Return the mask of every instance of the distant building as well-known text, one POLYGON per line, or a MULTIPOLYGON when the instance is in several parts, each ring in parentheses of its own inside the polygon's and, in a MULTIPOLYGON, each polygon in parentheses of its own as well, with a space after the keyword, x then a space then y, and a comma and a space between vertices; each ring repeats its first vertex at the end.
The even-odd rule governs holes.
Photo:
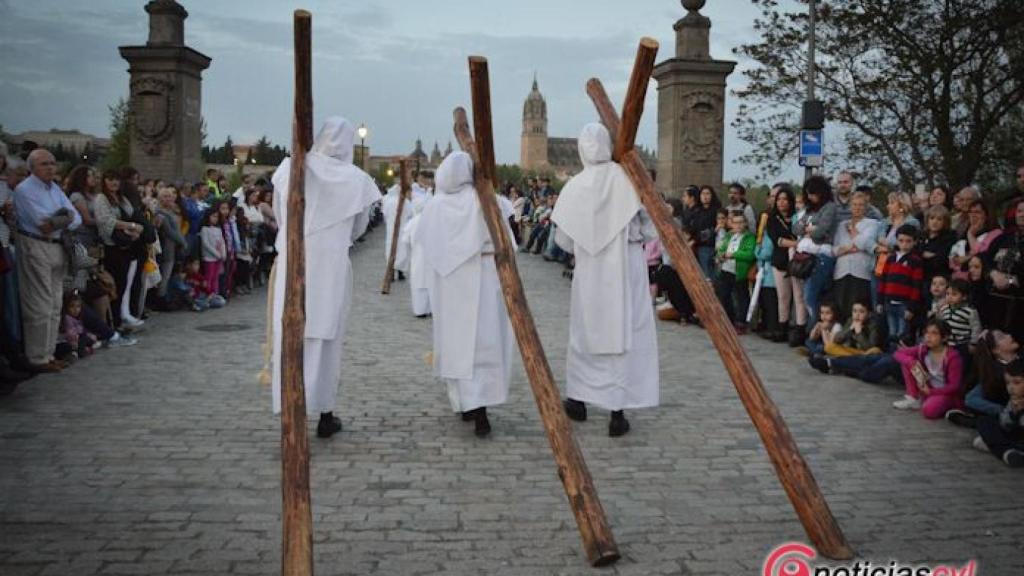
POLYGON ((397 178, 401 160, 406 160, 410 171, 410 177, 417 169, 435 171, 446 156, 452 153, 452 144, 449 140, 445 152, 441 152, 438 142, 435 142, 432 152, 428 155, 423 149, 422 140, 417 138, 413 151, 407 155, 370 155, 366 160, 365 170, 372 175, 385 174, 390 170, 392 176, 397 178))
MULTIPOLYGON (((546 102, 539 90, 536 78, 534 78, 531 90, 524 103, 522 125, 520 167, 527 172, 542 173, 550 173, 557 179, 564 180, 581 171, 583 167, 579 156, 577 138, 549 137, 547 131, 548 120, 546 102)), ((653 169, 656 163, 656 155, 641 146, 637 149, 648 168, 653 169)))
POLYGON ((59 147, 66 152, 84 153, 89 150, 98 157, 103 155, 109 147, 110 143, 109 138, 102 138, 75 130, 62 130, 54 128, 47 131, 36 130, 26 131, 19 134, 3 134, 3 139, 8 145, 10 154, 16 154, 24 141, 33 141, 40 147, 54 150, 59 147))

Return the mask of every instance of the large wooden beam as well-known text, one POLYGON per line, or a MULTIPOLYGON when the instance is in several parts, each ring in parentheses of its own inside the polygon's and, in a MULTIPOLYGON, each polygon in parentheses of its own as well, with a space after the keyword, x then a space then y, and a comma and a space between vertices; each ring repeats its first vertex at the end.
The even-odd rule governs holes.
POLYGON ((613 138, 613 160, 620 162, 624 154, 633 148, 639 124, 643 111, 644 102, 649 81, 652 74, 659 45, 657 41, 648 37, 643 37, 640 42, 627 90, 622 112, 622 118, 621 127, 613 138))
POLYGON ((499 208, 494 190, 496 168, 494 159, 490 107, 488 65, 484 57, 469 58, 475 139, 470 133, 465 111, 460 108, 455 110, 455 134, 462 148, 474 157, 475 181, 483 214, 495 248, 495 261, 506 305, 533 393, 558 467, 558 472, 577 523, 588 560, 594 566, 608 565, 618 560, 620 556, 591 477, 566 415, 529 308, 516 263, 514 245, 506 230, 506 223, 499 208))
MULTIPOLYGON (((768 394, 709 283, 705 278, 693 253, 686 245, 666 205, 656 191, 652 178, 638 153, 629 145, 620 162, 630 179, 644 207, 656 225, 660 238, 693 302, 707 332, 718 351, 747 412, 759 434, 781 482, 809 537, 819 552, 831 559, 850 559, 853 553, 776 406, 768 394)), ((630 114, 628 126, 625 117, 621 123, 598 80, 588 82, 587 88, 606 127, 621 137, 624 133, 635 133, 640 114, 630 114)), ((631 91, 633 100, 627 99, 626 110, 643 109, 643 91, 631 91)), ((650 49, 641 44, 641 51, 650 49)))
POLYGON ((304 387, 305 276, 304 225, 305 198, 304 191, 305 156, 312 143, 311 14, 303 9, 294 12, 295 90, 292 148, 287 205, 287 260, 282 332, 281 370, 282 374, 282 443, 281 447, 282 469, 282 505, 283 527, 282 576, 309 576, 313 575, 312 529, 309 471, 309 452, 306 425, 306 409, 304 387))
POLYGON ((406 197, 411 194, 410 189, 411 189, 410 178, 408 172, 407 159, 400 159, 400 192, 396 212, 395 222, 393 226, 389 255, 387 263, 385 276, 382 283, 381 293, 386 295, 390 293, 390 287, 393 280, 395 263, 400 235, 400 229, 406 197))

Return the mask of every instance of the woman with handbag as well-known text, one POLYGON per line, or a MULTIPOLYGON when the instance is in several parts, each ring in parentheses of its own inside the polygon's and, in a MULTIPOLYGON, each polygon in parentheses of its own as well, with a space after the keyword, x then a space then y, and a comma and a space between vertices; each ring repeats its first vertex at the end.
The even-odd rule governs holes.
POLYGON ((119 329, 123 327, 133 329, 143 326, 143 322, 129 314, 123 315, 124 307, 119 304, 129 299, 129 278, 135 274, 132 264, 135 260, 135 249, 140 242, 142 226, 130 220, 135 211, 131 204, 120 192, 120 177, 116 172, 108 170, 102 174, 101 193, 96 196, 93 202, 93 211, 99 236, 104 246, 103 268, 113 277, 117 289, 118 301, 111 310, 115 328, 119 329))
MULTIPOLYGON (((803 292, 803 281, 788 274, 790 255, 797 245, 797 237, 793 231, 792 224, 796 201, 794 192, 790 186, 784 183, 776 186, 775 205, 769 213, 769 218, 766 227, 766 233, 774 245, 771 260, 771 272, 774 276, 777 296, 780 331, 786 333, 798 332, 801 337, 806 333, 807 313, 803 292)), ((795 341, 795 347, 802 344, 802 338, 795 341)))
POLYGON ((832 243, 838 223, 837 208, 833 199, 831 186, 828 180, 822 176, 816 175, 806 179, 803 189, 805 199, 806 213, 794 224, 793 232, 800 240, 796 252, 813 255, 813 259, 801 256, 797 259, 813 260, 813 266, 804 283, 804 293, 809 325, 817 322, 818 306, 822 297, 831 286, 834 266, 836 261, 832 254, 832 243))

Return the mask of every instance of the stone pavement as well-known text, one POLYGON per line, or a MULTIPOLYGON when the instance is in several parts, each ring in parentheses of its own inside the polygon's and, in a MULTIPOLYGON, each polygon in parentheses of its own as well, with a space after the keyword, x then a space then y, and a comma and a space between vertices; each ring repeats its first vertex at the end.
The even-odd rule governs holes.
MULTIPOLYGON (((663 406, 629 414, 634 430, 622 439, 608 438, 606 415, 594 409, 588 422, 574 425, 624 558, 612 568, 588 568, 522 368, 515 368, 510 403, 492 410, 493 437, 481 440, 451 413, 443 388, 432 380, 423 356, 429 351, 430 320, 416 320, 409 311, 408 283, 397 283, 390 297, 378 294, 383 265, 380 230, 353 250, 356 284, 340 410, 346 431, 327 442, 311 437, 316 574, 496 574, 500 575, 657 574, 757 575, 766 553, 783 542, 807 540, 710 342, 701 329, 659 323, 663 406)), ((62 375, 37 377, 0 401, 0 572, 3 576, 115 574, 279 574, 280 553, 279 424, 269 411, 269 392, 256 383, 265 320, 261 292, 216 311, 154 316, 136 348, 101 352, 62 375)), ((1024 573, 1023 475, 970 448, 969 432, 890 408, 900 390, 820 375, 782 346, 749 335, 742 339, 798 442, 853 547, 876 564, 979 560, 982 575, 1012 576, 1024 573)), ((567 334, 568 283, 555 265, 521 254, 520 268, 555 376, 562 380, 567 334)))

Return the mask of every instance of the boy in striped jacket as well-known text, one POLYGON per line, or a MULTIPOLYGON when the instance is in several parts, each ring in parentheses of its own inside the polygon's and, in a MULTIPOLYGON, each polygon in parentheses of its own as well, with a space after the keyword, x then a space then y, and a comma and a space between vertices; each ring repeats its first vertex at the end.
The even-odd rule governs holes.
POLYGON ((914 225, 904 224, 897 231, 896 236, 897 240, 896 251, 889 255, 883 267, 879 278, 878 299, 878 313, 884 313, 887 323, 890 341, 894 343, 907 334, 912 323, 921 324, 920 319, 924 316, 922 308, 923 298, 924 265, 923 260, 914 250, 918 231, 914 225))
POLYGON ((980 318, 976 309, 970 306, 968 302, 970 291, 970 283, 964 279, 953 279, 947 290, 947 301, 937 314, 938 319, 945 321, 950 327, 951 331, 949 342, 964 354, 968 353, 968 347, 978 341, 981 331, 980 318))

